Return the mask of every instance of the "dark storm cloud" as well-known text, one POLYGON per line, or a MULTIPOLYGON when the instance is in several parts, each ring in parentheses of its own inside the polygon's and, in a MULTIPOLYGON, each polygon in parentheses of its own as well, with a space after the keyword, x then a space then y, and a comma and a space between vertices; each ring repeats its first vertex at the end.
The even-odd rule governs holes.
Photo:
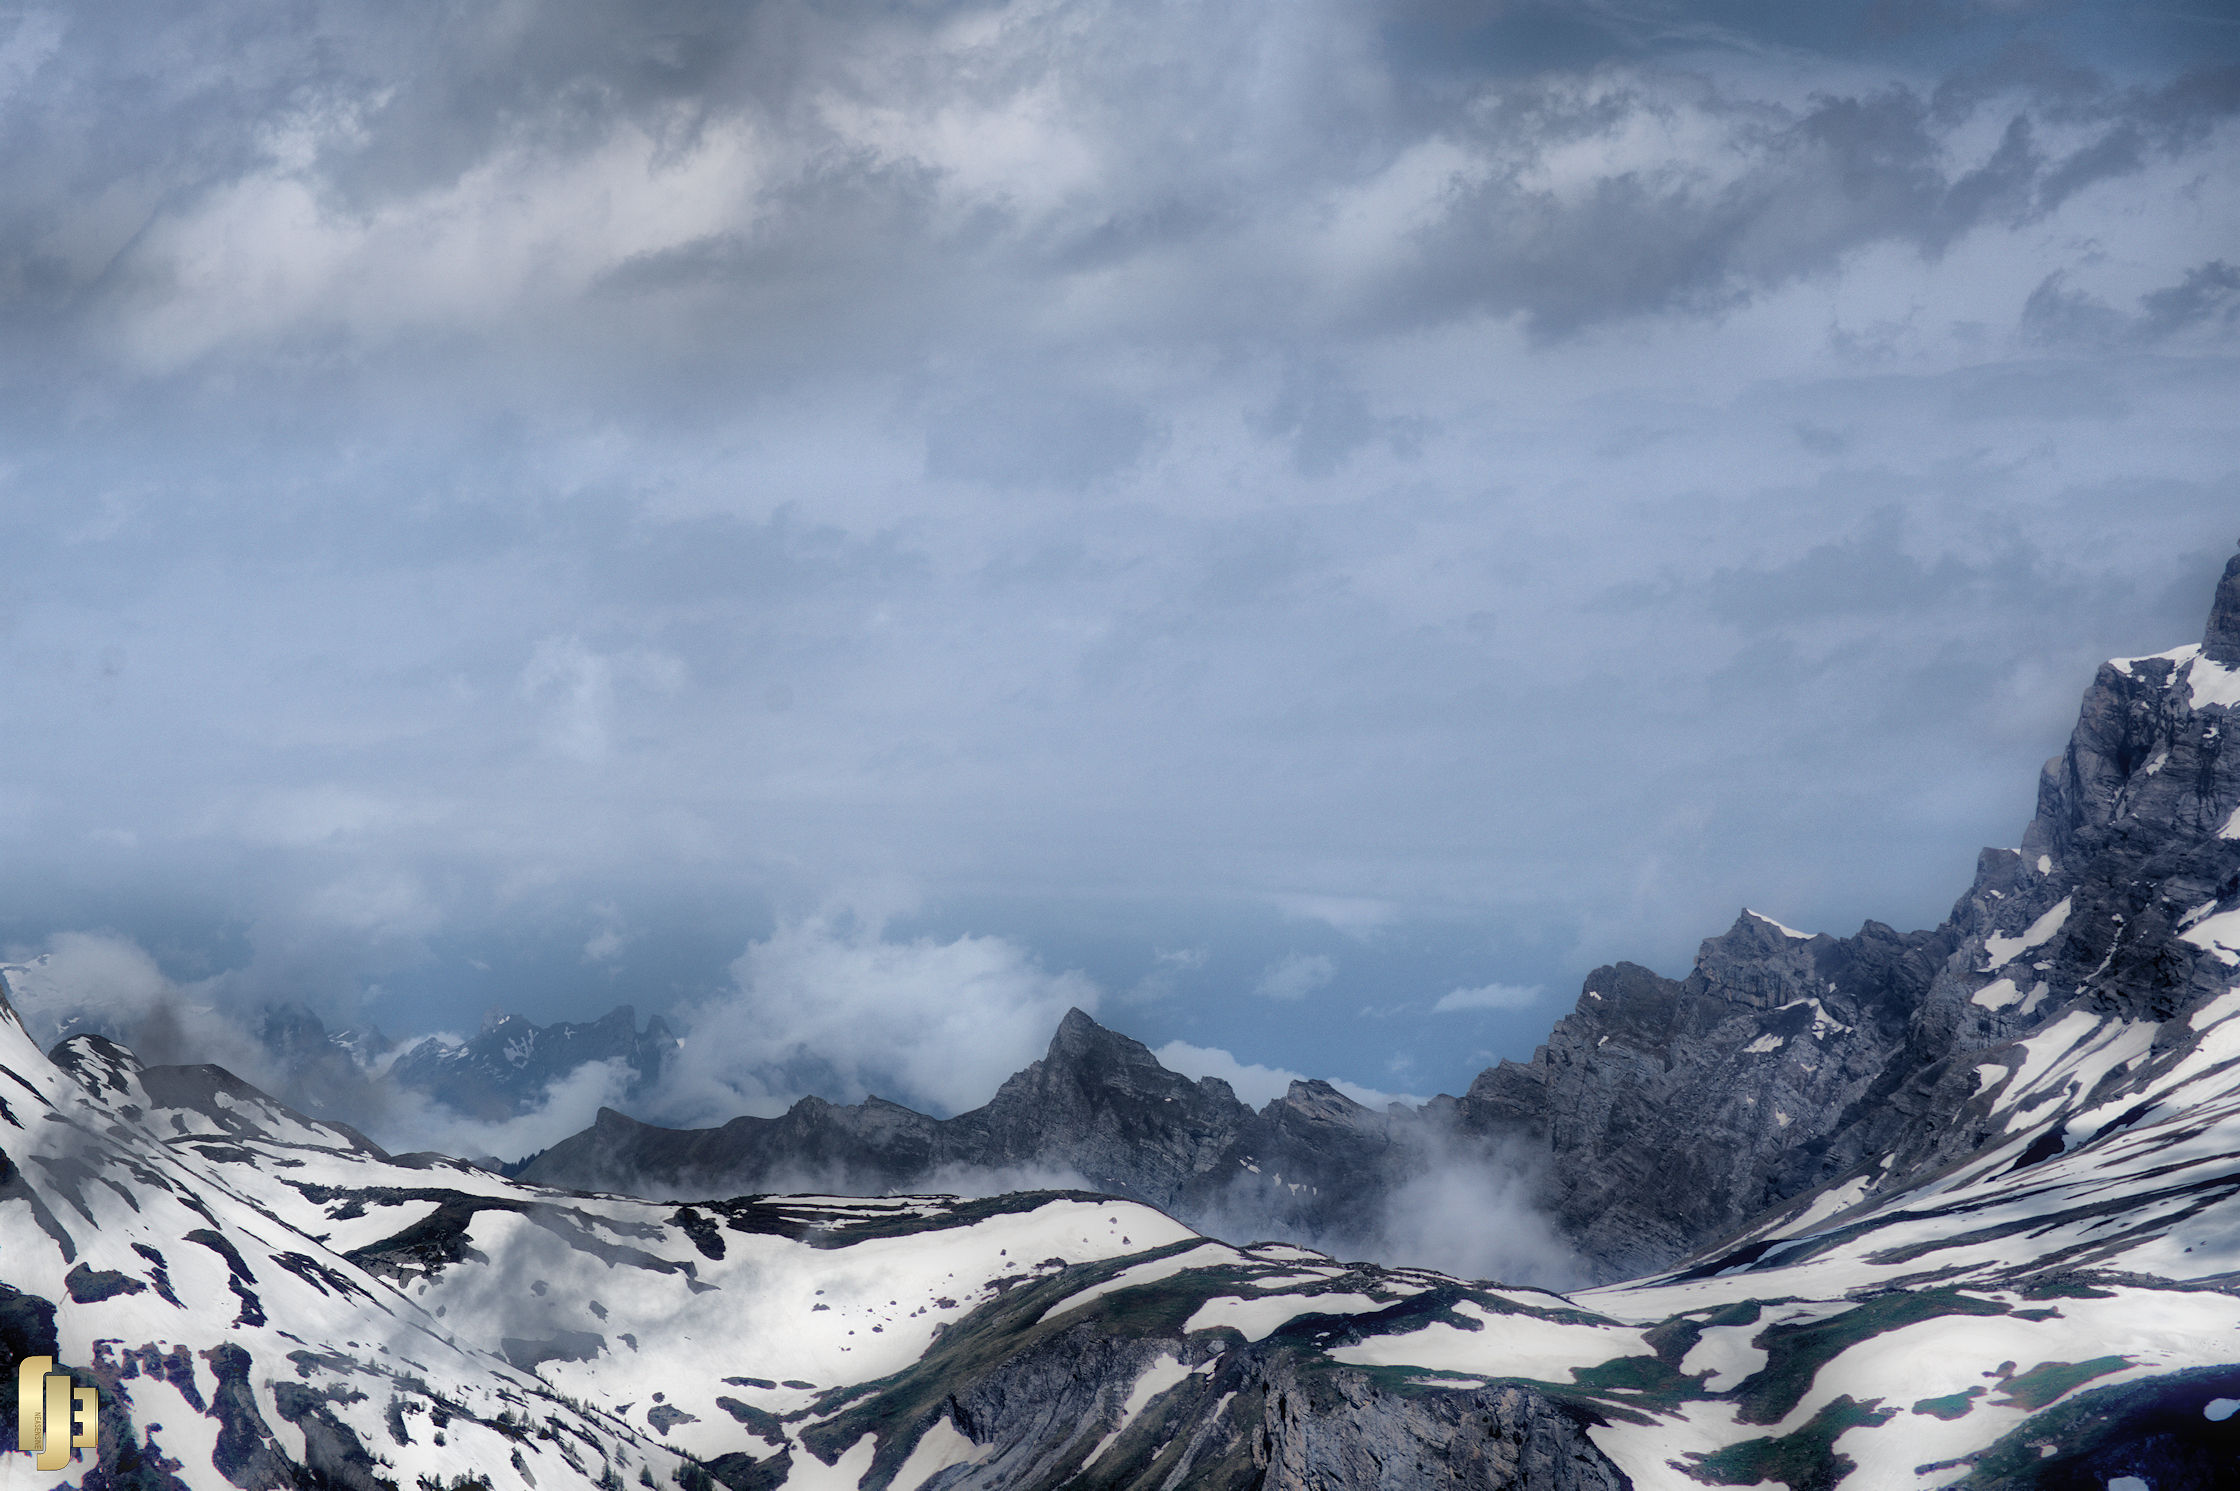
POLYGON ((8 175, 0 254, 19 326, 157 315, 165 361, 244 345, 242 332, 299 336, 303 356, 364 355, 412 326, 455 320, 515 343, 517 356, 606 357, 619 373, 655 350, 735 372, 756 362, 861 365, 940 338, 999 345, 1109 273, 1136 276, 1143 290, 1095 318, 1101 329, 1171 340, 1320 336, 1328 324, 1436 321, 1475 309, 1521 315, 1542 336, 1649 313, 1719 313, 1881 241, 1937 256, 1973 230, 2035 222, 2081 191, 2195 147, 2240 103, 2240 71, 2210 66, 2149 86, 2044 66, 1974 69, 1974 83, 1837 85, 1792 103, 1717 76, 1719 48, 1784 32, 1770 11, 1517 7, 1401 10, 1382 31, 1374 12, 1310 6, 1282 19, 1230 10, 1185 33, 1126 10, 584 3, 502 7, 296 5, 251 13, 210 6, 33 8, 18 14, 8 48, 19 83, 0 112, 8 175), (1282 236, 1310 203, 1326 221, 1411 157, 1444 146, 1457 153, 1394 210, 1423 220, 1340 281, 1282 236), (626 164, 710 198, 701 229, 665 233, 599 197, 626 164), (1416 25, 1479 38, 1500 63, 1457 75, 1395 40, 1416 25), (529 233, 481 294, 457 256, 529 233), (266 277, 279 294, 244 308, 210 283, 223 274, 266 277), (1714 148, 1642 149, 1640 136, 1675 127, 1714 148), (1989 148, 1960 141, 1983 111, 2005 116, 1989 148), (984 179, 987 150, 1015 150, 1021 175, 984 179), (573 329, 551 325, 563 304, 589 294, 573 329))
POLYGON ((2125 313, 2095 294, 2070 287, 2066 273, 2056 270, 2035 288, 2023 307, 2022 327, 2029 336, 2044 343, 2107 347, 2150 345, 2197 330, 2214 331, 2232 326, 2240 317, 2240 270, 2220 258, 2189 268, 2178 282, 2139 295, 2135 312, 2125 313))
MULTIPOLYGON (((1698 102, 1741 163, 1727 173, 1677 168, 1671 163, 1609 172, 1570 194, 1531 185, 1534 158, 1457 195, 1451 213, 1423 234, 1421 273, 1407 276, 1407 295, 1444 292, 1420 313, 1450 314, 1461 304, 1523 314, 1541 335, 1559 335, 1612 318, 1661 312, 1717 313, 1798 277, 1828 271, 1845 255, 1877 242, 1897 242, 1935 258, 1978 227, 2032 224, 2093 183, 2141 171, 2150 156, 2180 153, 2240 107, 2240 70, 2197 73, 2151 94, 2099 91, 2091 105, 2063 102, 2063 124, 2088 131, 2088 142, 2049 157, 2027 105, 2010 115, 1995 148, 1979 162, 1956 168, 1951 162, 1950 133, 1961 122, 1909 86, 1814 99, 1801 110, 1777 110, 1711 95, 1698 102)), ((1492 139, 1515 135, 1541 142, 1586 138, 1669 104, 1649 96, 1547 94, 1509 98, 1482 126, 1492 139)))

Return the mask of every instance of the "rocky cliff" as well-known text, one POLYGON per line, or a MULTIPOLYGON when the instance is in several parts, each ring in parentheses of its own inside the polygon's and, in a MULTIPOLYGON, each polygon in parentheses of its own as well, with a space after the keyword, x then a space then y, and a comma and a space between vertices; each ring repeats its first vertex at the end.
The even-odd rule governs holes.
POLYGON ((1872 921, 1850 938, 1801 934, 1746 911, 1725 935, 1705 941, 1689 976, 1675 981, 1628 963, 1595 970, 1575 1007, 1528 1064, 1507 1062, 1479 1076, 1458 1106, 1465 1129, 1517 1138, 1547 1157, 1548 1199, 1564 1230, 1608 1277, 1645 1272, 1734 1231, 1756 1214, 1840 1178, 1873 1171, 1878 1183, 1956 1162, 1988 1141, 1976 1070, 1985 1057, 2076 1012, 2168 1023, 2228 987, 2234 937, 2204 931, 2240 893, 2240 752, 2225 748, 2240 719, 2240 556, 2227 564, 2201 644, 2102 665, 2086 694, 2068 748, 2042 770, 2036 812, 2017 849, 1985 849, 1971 886, 1937 930, 1902 934, 1872 921))

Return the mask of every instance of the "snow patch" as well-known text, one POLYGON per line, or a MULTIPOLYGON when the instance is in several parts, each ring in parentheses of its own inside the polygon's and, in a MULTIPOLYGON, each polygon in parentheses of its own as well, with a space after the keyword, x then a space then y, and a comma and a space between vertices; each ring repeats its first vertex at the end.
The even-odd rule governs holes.
POLYGON ((2189 1027, 2198 1032, 2240 1013, 2240 990, 2233 990, 2217 997, 2190 1016, 2188 1020, 2189 1027))
POLYGON ((1134 1383, 1122 1409, 1122 1418, 1114 1433, 1122 1432, 1149 1403, 1191 1375, 1191 1370, 1171 1355, 1161 1355, 1134 1383))
MULTIPOLYGON (((2201 650, 2199 644, 2189 644, 2161 653, 2133 658, 2118 658, 2109 660, 2108 665, 2127 677, 2135 677, 2134 666, 2140 663, 2155 661, 2167 661, 2180 665, 2197 656, 2201 650)), ((2174 668, 2172 678, 2178 675, 2174 668)))
POLYGON ((856 1491, 871 1468, 877 1445, 876 1437, 866 1434, 857 1440, 828 1467, 805 1450, 794 1457, 793 1466, 784 1484, 791 1491, 856 1491))
POLYGON ((2222 839, 2240 839, 2240 808, 2236 808, 2219 831, 2217 836, 2222 839))
POLYGON ((1116 1291, 1157 1283, 1189 1270, 1223 1266, 1236 1262, 1237 1251, 1225 1245, 1208 1243, 1165 1257, 1131 1267, 1058 1303, 1042 1318, 1057 1319, 1116 1291))
POLYGON ((2225 708, 2240 706, 2240 669, 2196 656, 2186 674, 2189 687, 2189 704, 2196 710, 2212 705, 2225 708))
POLYGON ((1163 1354, 1155 1360, 1136 1381, 1123 1405, 1119 1422, 1099 1440, 1081 1462, 1084 1472, 1093 1465, 1128 1428, 1149 1403, 1193 1374, 1207 1368, 1187 1368, 1172 1356, 1163 1354))
POLYGON ((1714 1393, 1725 1392, 1764 1367, 1770 1357, 1766 1350, 1750 1343, 1766 1328, 1761 1323, 1712 1327, 1703 1331, 1697 1342, 1681 1360, 1677 1371, 1686 1376, 1706 1374, 1705 1390, 1714 1393))
POLYGON ((1498 1314, 1466 1299, 1455 1304, 1456 1312, 1480 1320, 1482 1328, 1471 1332, 1440 1321, 1404 1334, 1379 1336, 1330 1350, 1329 1357, 1348 1365, 1412 1367, 1570 1384, 1572 1369, 1629 1356, 1650 1354, 1639 1329, 1556 1321, 1528 1314, 1498 1314))
POLYGON ((1744 1048, 1745 1054, 1762 1054, 1781 1049, 1786 1043, 1786 1038, 1776 1035, 1768 1034, 1755 1039, 1744 1048))
POLYGON ((1770 926, 1789 938, 1799 940, 1812 940, 1817 934, 1800 931, 1787 926, 1750 908, 1745 908, 1745 913, 1753 918, 1770 926))
POLYGON ((1262 1340, 1293 1319, 1310 1314, 1354 1315, 1385 1309, 1392 1302, 1358 1294, 1331 1294, 1323 1295, 1281 1295, 1250 1298, 1223 1296, 1207 1300, 1184 1324, 1185 1333, 1224 1327, 1238 1330, 1248 1343, 1262 1340))
POLYGON ((2072 898, 2064 897, 2058 904, 2036 919, 2019 938, 1993 933, 1985 939, 1985 949, 1991 956, 1986 971, 1999 968, 2023 951, 2043 945, 2057 935, 2071 912, 2072 898))
POLYGON ((1860 1176, 1824 1192, 1803 1212, 1783 1225, 1781 1231, 1792 1236, 1803 1236, 1823 1220, 1849 1210, 1864 1200, 1872 1182, 1872 1177, 1860 1176))
POLYGON ((2194 927, 2180 934, 2181 940, 2210 952, 2227 965, 2240 965, 2240 908, 2207 917, 2194 927))
POLYGON ((958 1430, 949 1416, 944 1414, 919 1440, 891 1483, 891 1491, 916 1491, 941 1471, 954 1466, 978 1463, 986 1451, 958 1430))
POLYGON ((1972 1003, 1994 1011, 2003 1009, 2021 1001, 2024 995, 2012 978, 2002 977, 1972 995, 1972 1003))

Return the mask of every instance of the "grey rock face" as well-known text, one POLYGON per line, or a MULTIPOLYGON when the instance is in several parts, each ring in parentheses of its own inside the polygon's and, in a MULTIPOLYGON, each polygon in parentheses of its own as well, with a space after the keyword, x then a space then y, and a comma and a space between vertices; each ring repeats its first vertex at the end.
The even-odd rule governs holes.
POLYGON ((1705 941, 1692 974, 1677 982, 1630 963, 1595 970, 1578 1004, 1529 1063, 1506 1062, 1479 1077, 1457 1105, 1464 1128, 1540 1145, 1549 1158, 1549 1203, 1565 1233, 1611 1278, 1651 1270, 1738 1226, 1762 1209, 1818 1184, 1829 1164, 1844 1168, 1849 1152, 1840 1140, 1908 1040, 1912 1018, 1954 940, 1947 932, 1902 934, 1872 922, 1853 938, 1800 937, 1746 911, 1725 935, 1705 941))
POLYGON ((2189 926, 2240 901, 2240 837, 2226 837, 2240 808, 2240 753, 2224 748, 2240 721, 2240 689, 2227 669, 2240 664, 2240 557, 2223 574, 2202 648, 2104 665, 2085 695, 2068 749, 2043 769, 2036 812, 2018 850, 1985 849, 1972 886, 1937 930, 1902 934, 1870 921, 1852 938, 1794 935, 1746 911, 1725 935, 1705 941, 1690 975, 1678 982, 1624 963, 1591 974, 1578 1005, 1529 1063, 1506 1063, 1481 1075, 1458 1105, 1464 1127, 1519 1138, 1547 1156, 1551 1206, 1566 1233, 1611 1277, 1652 1270, 1738 1230, 1756 1214, 1844 1177, 1867 1176, 1878 1187, 1960 1159, 1987 1142, 1976 1065, 2075 1010, 2167 1023, 2163 1040, 2184 1041, 2183 1015, 2229 984, 2229 963, 2185 934, 2189 926))
POLYGON ((2228 561, 2215 595, 2210 618, 2204 634, 2201 656, 2227 666, 2240 665, 2240 554, 2228 561))
POLYGON ((1274 1491, 1319 1491, 1326 1487, 1374 1488, 1378 1491, 1460 1491, 1464 1488, 1529 1488, 1533 1491, 1624 1491, 1631 1483, 1586 1437, 1587 1416, 1522 1385, 1489 1386, 1473 1392, 1404 1396, 1379 1387, 1366 1373, 1303 1372, 1297 1359, 1278 1358, 1262 1378, 1265 1408, 1254 1462, 1265 1467, 1263 1479, 1252 1484, 1274 1491))

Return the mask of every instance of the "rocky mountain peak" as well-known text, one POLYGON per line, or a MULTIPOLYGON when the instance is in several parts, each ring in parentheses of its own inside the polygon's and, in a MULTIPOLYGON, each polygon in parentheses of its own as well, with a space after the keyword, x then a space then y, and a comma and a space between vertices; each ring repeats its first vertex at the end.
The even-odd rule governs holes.
POLYGON ((1284 1097, 1277 1100, 1280 1105, 1311 1121, 1351 1124, 1373 1112, 1321 1079, 1292 1080, 1284 1097))
POLYGON ((2202 642, 2202 657, 2227 666, 2240 666, 2240 554, 2235 554, 2227 563, 2217 590, 2202 642))
POLYGON ((1158 1099, 1176 1096, 1191 1083, 1164 1068, 1143 1043, 1102 1026, 1083 1011, 1073 1007, 1060 1022, 1043 1059, 1005 1081, 991 1106, 999 1108, 1032 1092, 1046 1101, 1054 1085, 1081 1090, 1104 1089, 1111 1093, 1158 1099))
POLYGON ((1045 1059, 1054 1062, 1077 1062, 1098 1054, 1124 1057, 1124 1048, 1139 1044, 1102 1026, 1079 1007, 1071 1007, 1066 1013, 1053 1035, 1045 1059))
POLYGON ((1696 972, 1729 1000, 1756 1008, 1771 1009, 1821 991, 1818 962, 1823 949, 1834 945, 1824 934, 1804 934, 1745 907, 1726 934, 1702 942, 1695 963, 1696 972))

